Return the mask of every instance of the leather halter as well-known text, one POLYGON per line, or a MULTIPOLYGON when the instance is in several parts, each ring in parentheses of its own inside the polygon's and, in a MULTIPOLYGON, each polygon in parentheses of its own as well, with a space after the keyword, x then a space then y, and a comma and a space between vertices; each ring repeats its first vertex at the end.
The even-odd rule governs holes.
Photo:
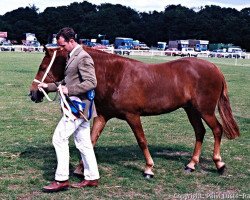
MULTIPOLYGON (((58 50, 54 51, 52 58, 49 65, 48 66, 45 72, 43 77, 42 77, 41 81, 40 81, 36 79, 33 80, 34 82, 39 83, 43 83, 49 72, 54 62, 57 52, 57 51, 58 50)), ((43 88, 39 88, 40 91, 43 92, 44 96, 46 97, 48 101, 54 101, 50 99, 48 95, 43 88)))

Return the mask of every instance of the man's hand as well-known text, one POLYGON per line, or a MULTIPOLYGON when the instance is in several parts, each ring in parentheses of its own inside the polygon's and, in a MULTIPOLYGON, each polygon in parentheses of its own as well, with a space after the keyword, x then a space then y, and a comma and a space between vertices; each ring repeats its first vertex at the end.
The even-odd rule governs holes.
POLYGON ((38 86, 39 91, 40 89, 41 88, 48 88, 48 84, 44 83, 39 83, 38 86))
POLYGON ((62 90, 63 94, 68 95, 68 88, 65 86, 61 85, 62 90))

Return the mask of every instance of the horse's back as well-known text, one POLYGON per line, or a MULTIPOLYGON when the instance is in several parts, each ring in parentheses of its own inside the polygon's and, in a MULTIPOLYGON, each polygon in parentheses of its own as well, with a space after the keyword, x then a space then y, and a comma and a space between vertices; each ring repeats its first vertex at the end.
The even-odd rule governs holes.
POLYGON ((191 105, 198 107, 203 107, 208 104, 212 104, 215 107, 222 88, 221 74, 218 68, 213 64, 205 60, 194 58, 184 58, 164 63, 156 64, 148 64, 131 59, 111 56, 102 53, 102 55, 98 55, 105 57, 105 62, 100 61, 101 59, 94 59, 95 61, 98 83, 97 94, 96 102, 101 112, 107 113, 111 116, 119 116, 119 118, 123 116, 127 113, 133 113, 141 115, 155 115, 172 111, 185 106, 191 105), (101 81, 103 85, 99 85, 101 81))
MULTIPOLYGON (((218 99, 221 94, 223 87, 224 78, 220 70, 212 63, 208 61, 202 59, 192 58, 184 58, 168 63, 168 69, 166 73, 171 73, 171 79, 167 82, 171 85, 171 89, 169 94, 171 100, 178 100, 176 107, 182 107, 191 106, 201 111, 202 110, 205 112, 213 112, 217 104, 218 99)), ((166 89, 170 89, 167 86, 166 89)))
MULTIPOLYGON (((131 92, 133 95, 138 96, 137 100, 140 104, 140 109, 143 114, 147 115, 163 113, 172 111, 181 107, 190 106, 190 105, 202 110, 208 107, 214 110, 218 99, 222 90, 223 77, 219 69, 213 64, 205 60, 194 58, 184 58, 171 62, 163 63, 161 64, 148 66, 141 76, 137 75, 137 79, 139 80, 135 86, 129 88, 135 88, 135 92, 131 92)), ((133 104, 133 99, 131 99, 131 103, 133 104)))

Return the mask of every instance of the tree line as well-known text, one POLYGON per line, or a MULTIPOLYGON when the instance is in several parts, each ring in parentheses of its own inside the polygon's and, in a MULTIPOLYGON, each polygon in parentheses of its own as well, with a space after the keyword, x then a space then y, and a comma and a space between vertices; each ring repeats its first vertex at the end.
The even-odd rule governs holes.
POLYGON ((51 7, 47 7, 42 13, 34 4, 27 7, 21 7, 17 9, 0 16, 0 31, 8 31, 8 39, 20 42, 24 33, 35 33, 37 38, 42 44, 46 44, 53 34, 58 32, 61 28, 66 26, 73 27, 78 34, 78 38, 97 38, 99 34, 106 35, 105 39, 109 39, 113 44, 115 37, 129 37, 144 42, 150 46, 155 46, 158 41, 164 41, 184 39, 188 39, 209 40, 210 43, 230 43, 240 46, 245 49, 250 50, 250 8, 245 8, 240 11, 232 8, 223 8, 214 5, 201 7, 197 10, 188 8, 180 5, 166 5, 164 11, 160 12, 155 11, 149 12, 139 12, 134 9, 118 4, 114 4, 106 3, 99 5, 92 4, 86 1, 80 3, 74 2, 67 6, 51 7))

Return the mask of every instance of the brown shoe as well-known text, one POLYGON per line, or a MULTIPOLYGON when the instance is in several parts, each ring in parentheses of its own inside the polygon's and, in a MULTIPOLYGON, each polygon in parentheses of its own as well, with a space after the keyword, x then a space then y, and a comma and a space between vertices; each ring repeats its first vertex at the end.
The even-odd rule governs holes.
POLYGON ((61 182, 55 181, 51 182, 51 184, 47 186, 43 187, 43 191, 46 192, 56 192, 68 189, 70 185, 68 179, 67 181, 61 182))
POLYGON ((91 187, 97 187, 98 185, 98 179, 94 180, 83 180, 83 181, 79 183, 75 183, 71 184, 71 187, 76 188, 91 187))

